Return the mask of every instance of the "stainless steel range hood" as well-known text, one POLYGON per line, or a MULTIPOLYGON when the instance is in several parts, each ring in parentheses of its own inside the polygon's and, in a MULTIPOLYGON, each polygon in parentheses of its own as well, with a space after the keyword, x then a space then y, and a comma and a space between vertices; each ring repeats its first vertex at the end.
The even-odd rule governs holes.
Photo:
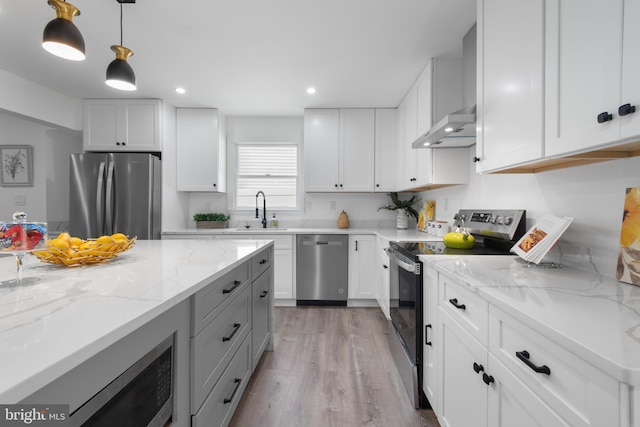
POLYGON ((418 137, 412 144, 412 148, 436 148, 465 147, 475 144, 476 128, 476 39, 476 25, 474 25, 463 38, 463 102, 464 108, 446 115, 434 125, 424 134, 418 137))

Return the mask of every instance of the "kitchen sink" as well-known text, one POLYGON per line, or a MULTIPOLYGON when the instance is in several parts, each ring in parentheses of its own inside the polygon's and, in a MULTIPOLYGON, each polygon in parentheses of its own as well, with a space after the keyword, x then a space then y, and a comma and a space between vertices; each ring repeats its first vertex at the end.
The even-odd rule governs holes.
POLYGON ((256 233, 276 233, 280 231, 285 231, 288 229, 284 228, 252 228, 247 228, 243 227, 241 228, 237 228, 230 230, 234 232, 256 233))

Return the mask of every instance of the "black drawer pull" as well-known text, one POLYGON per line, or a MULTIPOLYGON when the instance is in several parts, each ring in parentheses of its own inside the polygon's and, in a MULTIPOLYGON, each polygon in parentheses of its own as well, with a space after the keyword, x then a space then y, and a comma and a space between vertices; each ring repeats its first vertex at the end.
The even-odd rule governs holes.
POLYGON ((613 116, 607 112, 603 112, 599 114, 598 113, 597 119, 598 123, 604 123, 613 119, 613 116))
POLYGON ((474 361, 473 368, 476 373, 479 373, 484 371, 484 369, 483 365, 478 364, 475 362, 474 361))
POLYGON ((529 359, 530 355, 526 350, 516 352, 516 356, 530 368, 537 373, 542 373, 550 376, 550 369, 547 365, 538 366, 534 365, 529 359))
POLYGON ((226 404, 232 402, 235 395, 240 386, 242 379, 240 378, 235 378, 234 380, 235 386, 233 391, 230 397, 226 398, 224 398, 223 403, 226 404))
POLYGON ((260 298, 263 298, 267 296, 269 292, 270 291, 265 291, 267 290, 263 291, 261 295, 260 294, 260 298))
POLYGON ((236 280, 231 288, 229 288, 223 289, 223 294, 227 294, 231 293, 237 288, 241 285, 242 282, 236 280))
POLYGON ((431 324, 427 324, 426 326, 425 324, 425 345, 432 346, 432 342, 428 340, 428 329, 432 328, 432 326, 431 324))
POLYGON ((263 259, 261 260, 260 260, 259 264, 262 265, 267 263, 268 261, 267 259, 263 259))
POLYGON ((388 266, 383 264, 383 268, 386 269, 390 268, 388 266))
POLYGON ((494 377, 485 373, 483 373, 483 381, 486 385, 490 385, 491 383, 495 382, 494 377))
POLYGON ((449 302, 453 305, 458 309, 465 310, 466 308, 465 304, 458 304, 458 300, 455 298, 451 299, 449 299, 449 302))
POLYGON ((223 342, 230 341, 235 334, 240 329, 241 325, 240 323, 234 323, 234 329, 231 333, 230 335, 226 336, 225 335, 222 339, 223 342))
POLYGON ((625 116, 629 114, 633 113, 636 111, 636 107, 631 105, 627 103, 628 104, 621 105, 618 110, 619 115, 621 116, 625 116))

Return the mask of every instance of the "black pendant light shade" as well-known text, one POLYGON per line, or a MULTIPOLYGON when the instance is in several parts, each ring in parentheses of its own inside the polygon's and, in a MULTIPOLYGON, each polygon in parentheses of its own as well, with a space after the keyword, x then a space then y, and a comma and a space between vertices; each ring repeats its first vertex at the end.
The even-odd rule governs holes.
POLYGON ((114 88, 122 90, 131 91, 136 90, 136 78, 133 69, 127 61, 128 57, 133 55, 133 51, 123 46, 115 45, 110 47, 116 54, 116 59, 109 64, 106 74, 106 84, 114 88))
POLYGON ((135 3, 135 0, 116 0, 120 5, 120 45, 112 45, 111 49, 116 55, 116 59, 109 64, 106 74, 106 84, 119 90, 132 91, 136 90, 136 76, 131 66, 127 61, 129 57, 133 55, 133 51, 123 45, 122 3, 135 3))
POLYGON ((77 27, 73 24, 72 20, 73 16, 80 15, 80 11, 71 4, 61 0, 48 0, 48 4, 56 10, 56 18, 48 23, 45 28, 43 34, 43 41, 42 45, 44 49, 53 54, 62 58, 77 61, 85 60, 85 46, 83 37, 77 27))

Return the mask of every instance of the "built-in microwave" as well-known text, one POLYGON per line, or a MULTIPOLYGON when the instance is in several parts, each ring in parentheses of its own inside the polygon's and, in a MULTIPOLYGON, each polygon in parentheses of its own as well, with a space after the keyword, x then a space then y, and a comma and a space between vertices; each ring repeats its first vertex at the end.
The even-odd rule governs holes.
POLYGON ((172 416, 173 406, 173 360, 174 336, 172 335, 149 352, 70 415, 70 425, 82 427, 110 427, 114 426, 125 427, 163 427, 172 416))

